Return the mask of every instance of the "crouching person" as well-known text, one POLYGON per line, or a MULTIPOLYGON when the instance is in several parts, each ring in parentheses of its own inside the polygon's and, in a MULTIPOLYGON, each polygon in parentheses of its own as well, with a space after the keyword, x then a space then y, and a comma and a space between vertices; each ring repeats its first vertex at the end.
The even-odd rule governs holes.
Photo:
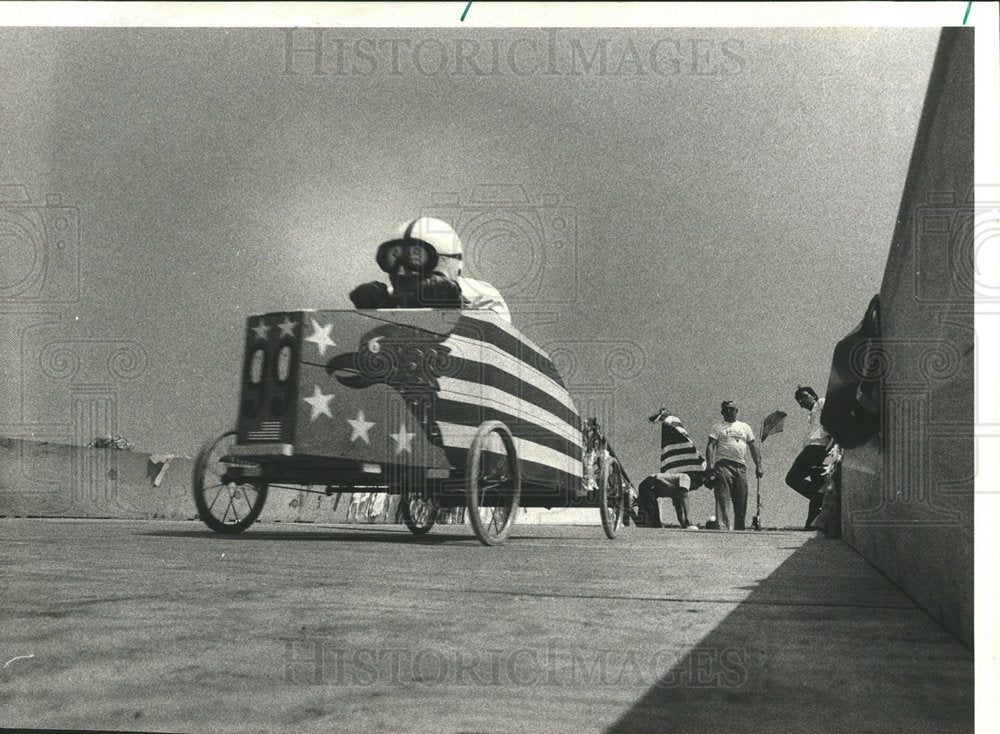
POLYGON ((701 471, 691 472, 664 472, 648 476, 638 486, 639 517, 645 520, 644 526, 660 528, 664 527, 660 516, 658 498, 669 497, 673 504, 680 528, 698 528, 690 522, 688 499, 689 493, 711 482, 710 472, 701 471))

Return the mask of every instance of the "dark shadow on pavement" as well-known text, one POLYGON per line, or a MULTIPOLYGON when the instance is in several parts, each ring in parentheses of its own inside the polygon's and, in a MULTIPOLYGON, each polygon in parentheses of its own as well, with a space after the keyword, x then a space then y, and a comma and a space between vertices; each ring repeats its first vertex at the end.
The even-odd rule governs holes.
POLYGON ((353 528, 346 530, 275 530, 260 531, 248 530, 242 533, 226 535, 205 528, 197 530, 161 530, 136 533, 144 536, 178 538, 198 538, 207 540, 249 542, 277 541, 290 542, 354 542, 433 545, 458 542, 481 544, 471 533, 466 535, 452 534, 435 534, 433 530, 425 535, 419 536, 406 532, 353 528))
POLYGON ((666 673, 607 731, 611 733, 735 731, 744 732, 971 732, 974 728, 974 654, 843 542, 812 538, 753 589, 748 598, 666 673))

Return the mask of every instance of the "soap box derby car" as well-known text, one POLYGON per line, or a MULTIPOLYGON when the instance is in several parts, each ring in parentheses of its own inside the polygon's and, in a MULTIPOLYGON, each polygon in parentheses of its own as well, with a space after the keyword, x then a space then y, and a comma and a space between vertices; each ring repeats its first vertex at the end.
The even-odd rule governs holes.
POLYGON ((598 506, 606 534, 612 539, 621 527, 626 490, 621 468, 600 436, 588 446, 579 413, 547 354, 512 326, 488 310, 388 309, 279 312, 248 318, 237 428, 206 444, 196 460, 193 481, 194 498, 200 518, 217 533, 237 533, 249 527, 260 515, 270 487, 292 485, 295 489, 330 494, 376 487, 401 497, 403 519, 411 531, 420 535, 432 528, 438 508, 466 507, 475 534, 486 546, 501 543, 509 534, 519 507, 598 506))

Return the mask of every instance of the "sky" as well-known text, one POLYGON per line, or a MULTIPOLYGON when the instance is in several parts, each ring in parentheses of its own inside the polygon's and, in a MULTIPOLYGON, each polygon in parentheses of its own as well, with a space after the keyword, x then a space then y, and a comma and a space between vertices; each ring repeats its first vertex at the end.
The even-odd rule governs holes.
MULTIPOLYGON (((7 351, 0 359, 0 435, 86 444, 96 426, 110 425, 142 451, 194 455, 203 442, 235 425, 245 322, 250 315, 283 310, 351 308, 347 293, 361 282, 380 278, 373 251, 402 222, 424 213, 449 217, 466 244, 466 275, 492 282, 505 295, 516 327, 550 353, 581 410, 599 417, 633 482, 657 469, 659 432, 644 419, 663 403, 679 416, 702 449, 723 399, 734 399, 755 431, 772 410, 788 412, 785 430, 764 442, 766 525, 801 525, 807 505, 782 482, 805 433, 808 418, 792 398, 800 383, 825 391, 833 345, 854 327, 879 289, 939 32, 939 28, 328 28, 322 32, 273 28, 2 28, 0 32, 0 315, 7 351)), ((707 491, 691 497, 696 522, 712 513, 707 491)))

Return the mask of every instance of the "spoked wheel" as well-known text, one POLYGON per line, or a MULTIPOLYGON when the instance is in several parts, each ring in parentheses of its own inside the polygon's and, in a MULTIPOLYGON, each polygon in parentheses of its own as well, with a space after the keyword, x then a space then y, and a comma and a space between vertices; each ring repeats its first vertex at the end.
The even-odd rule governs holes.
POLYGON ((426 497, 419 491, 414 491, 407 487, 403 487, 400 500, 401 504, 403 519, 406 526, 413 534, 418 535, 426 534, 436 522, 438 509, 437 505, 432 498, 426 497))
POLYGON ((204 446, 196 459, 192 483, 195 503, 200 519, 210 528, 218 533, 233 534, 243 531, 255 521, 262 511, 267 495, 267 484, 239 483, 229 472, 232 464, 223 461, 236 441, 236 431, 230 431, 204 446))
POLYGON ((487 421, 480 425, 471 445, 466 461, 466 498, 470 521, 478 539, 487 546, 498 545, 506 539, 514 523, 519 503, 521 488, 520 468, 512 436, 505 424, 499 421, 487 421))
POLYGON ((614 539, 622 526, 625 509, 625 503, 626 487, 620 466, 615 458, 606 455, 601 462, 601 474, 599 486, 599 503, 601 519, 604 530, 608 538, 614 539))

